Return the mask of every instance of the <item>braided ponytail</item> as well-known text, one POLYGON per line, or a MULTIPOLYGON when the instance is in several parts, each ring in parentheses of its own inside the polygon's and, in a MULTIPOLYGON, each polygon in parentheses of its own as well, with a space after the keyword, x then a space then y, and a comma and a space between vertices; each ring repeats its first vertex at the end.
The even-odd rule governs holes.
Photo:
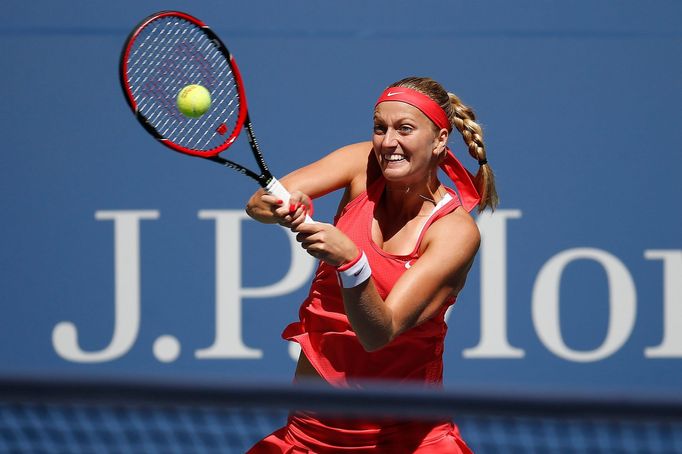
MULTIPOLYGON (((467 147, 469 154, 479 162, 479 169, 475 177, 474 181, 481 197, 478 210, 480 212, 489 206, 493 211, 498 204, 499 200, 496 189, 493 171, 487 162, 487 158, 482 136, 483 132, 481 127, 475 120, 475 114, 471 108, 463 104, 459 98, 453 93, 448 93, 451 115, 449 115, 452 123, 461 134, 467 147)), ((447 109, 445 113, 449 113, 447 109)))
POLYGON ((499 200, 496 189, 493 171, 487 161, 487 156, 482 136, 483 132, 481 126, 475 122, 476 118, 472 109, 464 104, 455 94, 447 92, 439 83, 432 79, 419 77, 408 77, 391 85, 391 87, 406 87, 420 92, 428 96, 440 105, 447 115, 452 125, 460 132, 467 147, 469 153, 479 164, 479 169, 474 179, 475 185, 481 197, 478 207, 479 213, 489 206, 493 211, 498 204, 499 200))

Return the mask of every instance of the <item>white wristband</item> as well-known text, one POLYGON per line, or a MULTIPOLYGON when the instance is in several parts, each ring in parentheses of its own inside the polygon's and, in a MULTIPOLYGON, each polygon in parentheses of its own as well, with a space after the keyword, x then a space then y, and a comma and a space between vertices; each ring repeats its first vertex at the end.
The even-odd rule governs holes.
POLYGON ((339 278, 342 288, 352 288, 357 286, 369 279, 372 273, 370 265, 364 252, 362 250, 361 253, 355 261, 337 268, 339 278))

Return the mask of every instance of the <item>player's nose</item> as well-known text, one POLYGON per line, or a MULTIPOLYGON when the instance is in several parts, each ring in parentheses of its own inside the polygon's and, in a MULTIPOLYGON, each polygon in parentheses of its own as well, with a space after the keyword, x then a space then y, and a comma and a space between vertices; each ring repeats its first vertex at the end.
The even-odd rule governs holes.
POLYGON ((382 145, 385 147, 393 148, 398 146, 398 134, 396 130, 392 128, 388 128, 383 136, 382 145))

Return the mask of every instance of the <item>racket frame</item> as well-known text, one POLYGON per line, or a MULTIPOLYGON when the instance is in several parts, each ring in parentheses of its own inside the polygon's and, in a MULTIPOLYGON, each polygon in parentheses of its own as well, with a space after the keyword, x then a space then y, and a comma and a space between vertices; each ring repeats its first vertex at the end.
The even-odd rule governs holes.
POLYGON ((228 48, 211 28, 202 21, 186 13, 178 11, 169 10, 155 13, 142 20, 133 30, 126 39, 119 67, 119 74, 126 101, 137 119, 148 132, 159 141, 168 147, 178 152, 208 159, 222 165, 233 169, 258 181, 264 188, 272 177, 264 161, 253 131, 248 112, 248 106, 243 81, 240 70, 228 48), (153 22, 166 17, 178 17, 196 25, 210 39, 225 58, 233 74, 238 93, 239 103, 239 111, 235 126, 229 137, 222 144, 209 150, 196 150, 179 145, 162 136, 140 111, 134 98, 127 76, 129 56, 135 42, 142 31, 153 22), (216 156, 232 145, 239 135, 245 124, 247 128, 249 141, 255 157, 261 171, 261 176, 238 163, 216 156))
MULTIPOLYGON (((288 205, 290 194, 268 169, 257 141, 249 115, 243 80, 237 64, 227 47, 212 29, 202 21, 186 13, 174 10, 166 10, 152 14, 141 21, 128 36, 124 44, 119 66, 119 76, 125 99, 139 122, 153 137, 166 146, 178 152, 206 159, 232 169, 255 180, 269 193, 283 200, 284 206, 288 205), (153 22, 165 17, 177 17, 188 21, 199 27, 204 34, 210 39, 225 58, 233 74, 238 92, 239 104, 239 112, 234 129, 226 140, 221 144, 209 150, 203 151, 196 150, 179 145, 162 136, 139 110, 127 78, 128 60, 133 45, 142 31, 153 22), (248 141, 261 173, 257 173, 235 162, 217 155, 232 145, 245 125, 248 141)), ((306 215, 306 222, 314 222, 310 217, 306 215)))

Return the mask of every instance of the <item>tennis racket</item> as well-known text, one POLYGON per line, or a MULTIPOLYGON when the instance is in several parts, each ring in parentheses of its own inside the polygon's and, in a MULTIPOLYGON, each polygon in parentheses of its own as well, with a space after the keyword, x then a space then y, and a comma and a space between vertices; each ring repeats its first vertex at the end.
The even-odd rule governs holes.
MULTIPOLYGON (((290 194, 268 169, 257 141, 249 115, 243 82, 235 60, 219 37, 202 21, 188 14, 176 11, 162 11, 146 17, 132 31, 124 44, 120 64, 120 79, 125 97, 136 118, 149 133, 164 145, 178 152, 207 159, 234 170, 255 180, 268 192, 289 205, 290 194), (199 84, 209 91, 211 99, 209 111, 197 118, 188 117, 179 111, 176 102, 179 93, 185 86, 199 84), (233 145, 244 125, 248 135, 248 141, 260 171, 256 172, 242 165, 217 155, 233 145)), ((311 217, 306 217, 306 222, 312 222, 311 217)))

